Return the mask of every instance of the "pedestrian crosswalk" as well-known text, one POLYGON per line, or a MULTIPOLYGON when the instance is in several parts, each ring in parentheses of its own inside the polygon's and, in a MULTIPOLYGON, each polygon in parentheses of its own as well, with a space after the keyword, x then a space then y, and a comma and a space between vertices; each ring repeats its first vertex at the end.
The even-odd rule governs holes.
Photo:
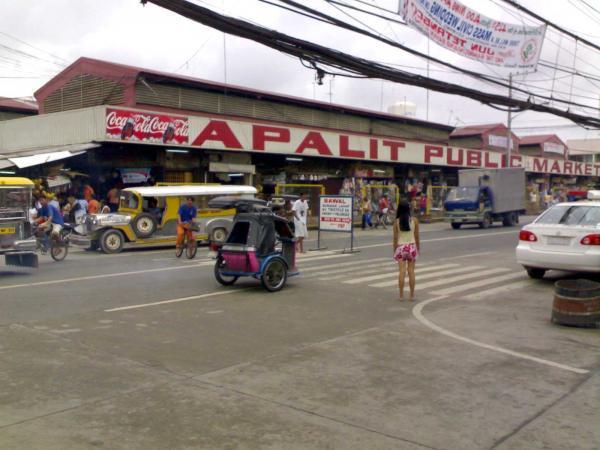
MULTIPOLYGON (((524 270, 516 267, 493 267, 480 264, 471 264, 439 261, 426 263, 419 262, 416 267, 417 292, 420 297, 422 293, 434 296, 461 296, 469 300, 480 300, 490 296, 526 288, 534 285, 537 281, 528 279, 524 270)), ((391 291, 396 291, 398 284, 398 265, 389 257, 368 259, 336 260, 322 261, 319 256, 299 260, 300 271, 304 278, 351 287, 364 287, 391 291)))

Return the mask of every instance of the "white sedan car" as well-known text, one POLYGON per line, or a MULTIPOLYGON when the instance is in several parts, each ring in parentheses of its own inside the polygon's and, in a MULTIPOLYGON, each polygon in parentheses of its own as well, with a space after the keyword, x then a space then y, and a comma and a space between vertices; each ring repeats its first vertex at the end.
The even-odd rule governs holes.
MULTIPOLYGON (((553 269, 566 271, 583 272, 600 272, 600 201, 581 201, 579 202, 558 204, 545 211, 532 223, 523 227, 519 236, 519 243, 516 250, 516 256, 518 263, 522 264, 531 278, 542 278, 547 270, 553 269)), ((600 191, 590 191, 588 198, 595 198, 600 197, 600 191)))

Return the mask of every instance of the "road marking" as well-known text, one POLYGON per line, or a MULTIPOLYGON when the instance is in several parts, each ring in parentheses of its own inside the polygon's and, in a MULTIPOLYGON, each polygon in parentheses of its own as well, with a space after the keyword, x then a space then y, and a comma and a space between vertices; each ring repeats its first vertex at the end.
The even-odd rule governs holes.
POLYGON ((433 292, 434 295, 450 295, 461 292, 481 287, 492 284, 496 284, 503 281, 508 281, 517 278, 523 277, 523 273, 512 273, 487 279, 469 283, 433 292))
POLYGON ((437 332, 451 338, 485 349, 497 352, 518 358, 530 361, 579 374, 585 374, 590 372, 588 370, 570 366, 558 363, 500 347, 484 343, 459 335, 441 327, 432 322, 424 316, 422 312, 425 306, 437 301, 448 298, 447 296, 439 296, 417 304, 412 310, 412 314, 420 323, 437 332))
POLYGON ((334 254, 325 256, 321 256, 309 257, 303 258, 298 261, 297 260, 298 264, 306 262, 315 261, 326 260, 324 259, 341 258, 350 257, 351 255, 352 254, 348 254, 338 253, 339 254, 334 254))
MULTIPOLYGON (((361 263, 367 263, 368 265, 363 271, 363 267, 353 267, 339 268, 340 265, 332 265, 329 267, 338 267, 337 269, 324 271, 308 275, 304 278, 315 277, 321 277, 327 275, 333 275, 340 274, 345 275, 351 273, 352 270, 362 270, 361 274, 366 274, 379 272, 387 267, 398 266, 394 261, 390 261, 389 258, 385 258, 389 261, 380 263, 374 264, 369 261, 361 260, 361 263)), ((335 280, 335 277, 330 278, 335 280)))
POLYGON ((106 312, 115 312, 127 310, 138 309, 155 306, 189 301, 194 300, 212 297, 228 295, 245 291, 249 290, 254 288, 244 288, 240 289, 234 289, 218 291, 198 295, 194 296, 184 297, 160 301, 149 303, 132 305, 104 310, 106 312))
POLYGON ((0 290, 37 286, 59 284, 69 282, 86 281, 90 280, 134 275, 139 274, 168 271, 180 270, 213 265, 212 261, 207 263, 200 263, 192 265, 158 268, 135 271, 115 273, 98 275, 78 277, 29 283, 1 286, 0 285, 0 290))
MULTIPOLYGON (((518 235, 518 231, 512 230, 514 231, 510 231, 491 233, 486 233, 458 236, 447 237, 422 240, 419 242, 423 243, 453 240, 467 239, 474 238, 494 236, 500 235, 513 234, 517 237, 518 235)), ((390 243, 384 243, 382 244, 374 244, 362 246, 354 247, 354 249, 362 249, 389 246, 391 247, 390 243)))
MULTIPOLYGON (((416 286, 422 290, 429 289, 433 287, 448 285, 456 282, 461 281, 467 280, 475 278, 480 278, 484 276, 497 274, 510 271, 510 269, 504 268, 494 268, 481 271, 477 269, 475 272, 446 279, 438 280, 422 284, 416 286)), ((483 284, 489 284, 494 283, 497 278, 482 280, 486 283, 483 284)), ((448 289, 453 289, 462 290, 464 285, 460 285, 460 286, 448 289)), ((434 294, 437 295, 446 295, 444 294, 434 294)))
MULTIPOLYGON (((465 267, 461 267, 455 268, 448 270, 421 275, 425 271, 421 270, 422 271, 416 270, 416 281, 419 282, 425 280, 436 278, 442 276, 460 273, 480 269, 482 266, 469 266, 465 267)), ((370 284, 369 283, 369 287, 384 288, 390 287, 399 285, 397 278, 396 280, 370 284)), ((456 267, 456 263, 448 266, 456 267)), ((421 285, 417 284, 417 287, 421 288, 421 285)))
POLYGON ((390 257, 379 257, 381 258, 366 259, 362 259, 349 262, 339 263, 336 262, 332 264, 321 265, 317 266, 310 266, 306 268, 303 268, 303 272, 308 272, 315 271, 323 269, 344 267, 364 264, 367 263, 371 263, 377 261, 385 261, 383 260, 389 261, 393 259, 390 257))
POLYGON ((493 254, 497 253, 493 251, 488 251, 486 252, 482 252, 469 254, 457 256, 453 257, 445 258, 445 260, 452 260, 465 258, 477 256, 480 256, 493 254))
MULTIPOLYGON (((356 284, 383 279, 385 278, 398 277, 399 273, 397 268, 393 271, 378 274, 366 277, 355 278, 342 282, 345 284, 356 284)), ((457 264, 448 264, 444 265, 430 266, 425 266, 417 272, 420 273, 429 272, 433 271, 457 266, 457 264)), ((434 276, 438 276, 435 273, 434 276)))
POLYGON ((502 293, 507 292, 525 287, 528 287, 536 283, 531 280, 524 280, 521 281, 494 288, 489 289, 479 292, 465 296, 464 299, 473 301, 478 300, 484 299, 491 295, 501 294, 502 293))

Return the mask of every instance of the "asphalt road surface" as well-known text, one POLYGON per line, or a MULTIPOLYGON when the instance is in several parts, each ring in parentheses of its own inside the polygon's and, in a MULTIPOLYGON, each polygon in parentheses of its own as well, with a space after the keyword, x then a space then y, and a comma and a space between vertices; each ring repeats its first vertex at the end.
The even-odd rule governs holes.
POLYGON ((227 288, 217 284, 206 248, 193 260, 175 259, 173 249, 130 251, 117 255, 73 251, 64 262, 56 263, 45 257, 37 271, 0 267, 0 449, 160 448, 295 449, 483 449, 600 448, 600 330, 566 328, 550 324, 554 280, 571 275, 551 272, 544 280, 530 280, 514 260, 517 228, 467 228, 455 231, 443 224, 422 225, 422 254, 417 266, 417 302, 398 301, 397 269, 391 258, 390 230, 357 231, 357 253, 340 253, 348 244, 347 236, 328 234, 321 243, 328 248, 300 256, 301 276, 290 278, 282 292, 267 294, 256 280, 244 279, 227 288))

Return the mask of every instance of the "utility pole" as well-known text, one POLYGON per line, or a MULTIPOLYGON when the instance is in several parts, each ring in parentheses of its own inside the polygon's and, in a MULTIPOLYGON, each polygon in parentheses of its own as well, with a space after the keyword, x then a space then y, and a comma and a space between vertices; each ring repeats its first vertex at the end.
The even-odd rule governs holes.
MULTIPOLYGON (((511 167, 512 142, 511 134, 512 116, 512 107, 510 106, 508 107, 507 130, 508 128, 507 135, 507 167, 511 167)), ((512 97, 512 79, 513 77, 512 72, 509 75, 509 90, 508 95, 510 100, 512 97)))

